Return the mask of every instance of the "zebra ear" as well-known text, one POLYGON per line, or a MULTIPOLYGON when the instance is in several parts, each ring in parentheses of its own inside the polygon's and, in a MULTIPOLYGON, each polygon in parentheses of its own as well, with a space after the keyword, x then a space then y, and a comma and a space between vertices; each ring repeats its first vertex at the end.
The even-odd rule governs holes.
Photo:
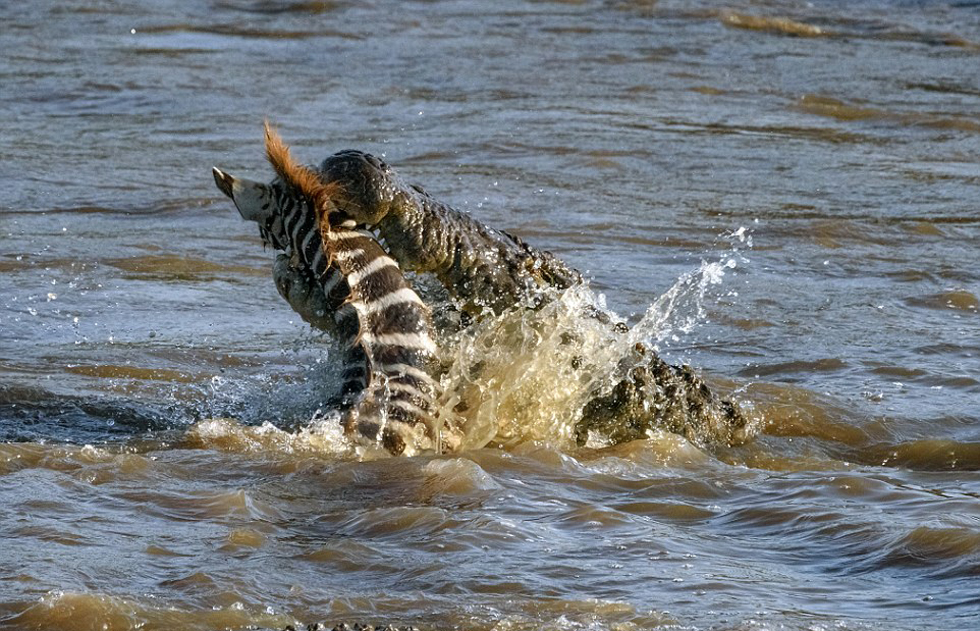
POLYGON ((239 178, 225 173, 216 167, 212 167, 213 177, 218 188, 227 196, 232 199, 243 219, 259 222, 263 222, 274 213, 274 197, 268 185, 244 178, 239 178))

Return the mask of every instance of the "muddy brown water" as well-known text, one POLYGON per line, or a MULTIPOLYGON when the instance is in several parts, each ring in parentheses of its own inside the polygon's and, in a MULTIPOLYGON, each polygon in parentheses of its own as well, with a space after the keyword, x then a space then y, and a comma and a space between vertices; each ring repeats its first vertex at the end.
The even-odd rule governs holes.
POLYGON ((0 627, 12 629, 244 629, 318 620, 410 624, 426 629, 532 630, 729 629, 976 629, 980 624, 980 11, 977 2, 629 2, 330 2, 98 0, 1 4, 0 16, 0 502, 0 627), (269 176, 259 145, 264 117, 274 119, 299 156, 312 162, 344 147, 374 151, 438 197, 562 256, 590 276, 590 291, 567 300, 600 299, 672 361, 691 363, 753 413, 756 435, 744 445, 708 450, 666 433, 626 445, 575 447, 568 438, 575 391, 543 330, 585 327, 556 310, 510 346, 493 331, 458 348, 453 387, 476 400, 483 432, 463 454, 378 460, 354 454, 328 421, 311 422, 336 379, 335 348, 290 314, 271 283, 271 255, 211 183, 211 165, 261 179, 269 176))

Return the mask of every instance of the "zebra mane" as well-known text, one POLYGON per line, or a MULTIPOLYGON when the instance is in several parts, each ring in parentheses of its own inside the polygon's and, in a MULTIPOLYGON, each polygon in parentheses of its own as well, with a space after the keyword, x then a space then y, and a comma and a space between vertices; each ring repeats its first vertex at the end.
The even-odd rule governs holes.
POLYGON ((321 227, 330 225, 323 219, 335 209, 332 199, 339 191, 339 185, 335 182, 323 183, 317 173, 309 167, 298 163, 293 157, 289 148, 275 129, 265 120, 264 128, 266 157, 277 174, 286 185, 296 191, 309 201, 315 212, 321 227))

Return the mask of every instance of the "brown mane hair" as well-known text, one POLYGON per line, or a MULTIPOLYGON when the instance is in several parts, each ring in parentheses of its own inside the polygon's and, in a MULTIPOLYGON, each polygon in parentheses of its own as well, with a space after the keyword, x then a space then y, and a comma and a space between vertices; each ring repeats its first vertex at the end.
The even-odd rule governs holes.
POLYGON ((265 120, 264 127, 266 157, 278 175, 286 185, 294 189, 310 202, 316 213, 322 232, 329 231, 329 222, 324 218, 335 209, 332 199, 339 191, 339 186, 335 183, 323 183, 317 173, 309 167, 299 164, 292 156, 289 148, 274 128, 265 120))

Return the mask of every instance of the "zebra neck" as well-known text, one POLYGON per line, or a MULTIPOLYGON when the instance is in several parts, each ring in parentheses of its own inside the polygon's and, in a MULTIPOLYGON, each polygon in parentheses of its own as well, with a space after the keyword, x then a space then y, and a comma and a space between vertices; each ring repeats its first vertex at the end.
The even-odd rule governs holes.
POLYGON ((436 350, 427 309, 405 279, 396 261, 387 255, 370 233, 354 229, 350 223, 321 232, 325 256, 348 287, 348 296, 335 315, 341 335, 349 343, 344 365, 342 393, 346 398, 347 410, 344 421, 349 431, 394 453, 438 448, 438 432, 434 422, 436 383, 432 375, 436 361, 436 350))

